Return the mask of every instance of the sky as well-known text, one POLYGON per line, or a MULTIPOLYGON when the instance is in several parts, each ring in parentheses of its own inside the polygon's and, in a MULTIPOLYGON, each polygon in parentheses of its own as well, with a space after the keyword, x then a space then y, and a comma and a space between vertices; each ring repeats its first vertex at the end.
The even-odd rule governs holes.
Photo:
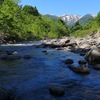
POLYGON ((51 14, 59 16, 66 14, 77 14, 82 16, 86 14, 97 14, 100 10, 100 0, 21 0, 21 3, 20 4, 24 6, 25 5, 29 5, 34 7, 36 6, 40 14, 51 14))

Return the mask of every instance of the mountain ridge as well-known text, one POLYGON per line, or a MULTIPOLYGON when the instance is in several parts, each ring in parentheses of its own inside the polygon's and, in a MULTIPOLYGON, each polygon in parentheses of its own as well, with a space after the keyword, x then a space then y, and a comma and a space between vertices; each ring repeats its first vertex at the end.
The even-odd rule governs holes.
POLYGON ((66 24, 67 25, 71 27, 72 26, 73 26, 78 20, 81 25, 82 25, 95 17, 97 16, 94 14, 87 14, 83 16, 76 14, 65 14, 61 16, 58 16, 50 14, 49 14, 44 15, 50 18, 54 18, 52 19, 57 20, 59 18, 61 18, 66 24))

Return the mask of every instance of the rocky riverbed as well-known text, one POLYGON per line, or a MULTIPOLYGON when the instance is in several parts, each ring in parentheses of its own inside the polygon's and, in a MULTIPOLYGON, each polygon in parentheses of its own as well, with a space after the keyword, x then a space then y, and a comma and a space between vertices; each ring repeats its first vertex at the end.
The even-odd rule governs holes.
POLYGON ((100 33, 95 33, 97 34, 92 34, 85 38, 78 38, 70 37, 66 37, 62 39, 50 39, 42 41, 41 40, 42 44, 40 43, 41 44, 36 46, 39 47, 39 46, 42 47, 49 47, 54 48, 58 50, 65 50, 70 51, 76 53, 80 53, 85 51, 89 51, 91 49, 96 47, 100 47, 100 33))
POLYGON ((99 55, 94 58, 94 54, 100 53, 99 51, 100 41, 99 34, 95 34, 97 35, 92 35, 86 38, 79 38, 75 39, 74 37, 68 37, 61 39, 55 39, 49 40, 51 39, 40 41, 33 41, 21 43, 11 44, 4 44, 0 45, 0 100, 41 100, 41 98, 44 100, 95 100, 93 99, 99 100, 100 98, 100 71, 99 69, 95 69, 95 67, 99 66, 99 61, 98 61, 99 55), (75 71, 82 71, 88 69, 86 68, 90 69, 88 74, 78 73, 75 71), (91 60, 93 62, 98 62, 96 64, 91 64, 91 60), (86 60, 84 56, 86 56, 89 61, 89 62, 86 60), (94 48, 98 48, 99 49, 94 49, 94 48))

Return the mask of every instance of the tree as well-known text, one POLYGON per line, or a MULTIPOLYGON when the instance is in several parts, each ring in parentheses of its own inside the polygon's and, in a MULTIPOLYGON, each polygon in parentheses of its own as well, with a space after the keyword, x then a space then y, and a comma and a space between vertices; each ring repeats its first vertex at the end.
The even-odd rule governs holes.
POLYGON ((79 25, 79 21, 77 21, 73 27, 72 25, 71 32, 73 32, 82 28, 80 24, 79 25))
POLYGON ((20 8, 13 0, 9 0, 9 3, 8 0, 4 0, 1 6, 0 11, 0 31, 4 33, 4 34, 8 36, 12 35, 12 36, 16 35, 14 32, 15 29, 16 31, 15 27, 19 20, 20 14, 20 8))
POLYGON ((32 7, 32 6, 25 5, 23 8, 23 11, 28 14, 36 16, 40 15, 39 14, 39 13, 36 7, 32 7))

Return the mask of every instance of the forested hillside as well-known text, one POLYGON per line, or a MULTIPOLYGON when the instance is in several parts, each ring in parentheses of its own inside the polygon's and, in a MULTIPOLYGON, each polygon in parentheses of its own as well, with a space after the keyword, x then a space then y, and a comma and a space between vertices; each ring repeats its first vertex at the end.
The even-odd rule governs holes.
POLYGON ((85 15, 78 20, 80 24, 81 25, 82 25, 88 22, 88 21, 93 19, 94 18, 91 14, 87 14, 85 15))
POLYGON ((23 40, 30 40, 37 39, 54 38, 60 38, 60 37, 69 35, 69 30, 65 23, 60 19, 59 19, 55 21, 54 20, 47 17, 43 15, 41 15, 36 7, 31 7, 33 6, 25 5, 23 8, 19 3, 18 4, 19 0, 0 0, 3 2, 0 2, 0 37, 3 37, 1 38, 8 40, 6 39, 11 40, 18 40, 16 41, 23 40))
POLYGON ((70 32, 71 30, 71 35, 74 35, 76 37, 83 37, 93 33, 100 32, 100 11, 97 16, 98 17, 94 17, 96 18, 90 20, 86 23, 82 25, 80 25, 79 21, 77 22, 76 23, 72 28, 71 26, 70 32))

